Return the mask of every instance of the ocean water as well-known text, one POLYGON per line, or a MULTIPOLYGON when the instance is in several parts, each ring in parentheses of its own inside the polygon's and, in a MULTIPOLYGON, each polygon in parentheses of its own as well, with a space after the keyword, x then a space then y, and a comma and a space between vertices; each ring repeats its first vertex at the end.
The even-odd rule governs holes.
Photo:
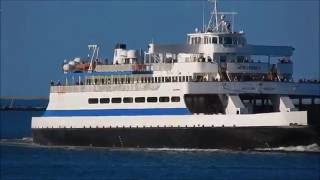
POLYGON ((63 147, 42 146, 32 143, 30 127, 31 119, 31 115, 41 115, 41 112, 16 111, 1 111, 1 139, 0 143, 1 151, 1 174, 0 179, 115 179, 320 179, 320 155, 319 146, 313 145, 302 147, 281 147, 274 149, 265 149, 258 151, 238 151, 216 150, 182 149, 126 149, 78 147, 63 146, 63 147))

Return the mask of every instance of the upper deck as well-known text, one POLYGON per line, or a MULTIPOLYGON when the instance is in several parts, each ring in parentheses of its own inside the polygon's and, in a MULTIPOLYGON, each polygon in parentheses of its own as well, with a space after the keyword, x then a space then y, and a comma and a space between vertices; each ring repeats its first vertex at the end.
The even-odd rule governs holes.
MULTIPOLYGON (((232 91, 222 88, 215 93, 248 93, 251 91, 241 90, 242 85, 253 84, 258 87, 260 83, 272 85, 275 91, 266 91, 257 88, 251 93, 284 93, 285 85, 296 86, 302 89, 301 83, 295 83, 292 77, 293 73, 293 62, 291 58, 294 48, 290 46, 278 46, 256 45, 248 44, 243 30, 238 32, 233 29, 233 22, 227 19, 226 15, 234 15, 238 13, 218 12, 215 1, 214 7, 208 24, 201 30, 196 29, 194 33, 187 34, 187 42, 183 44, 165 44, 149 43, 147 51, 128 49, 126 44, 120 43, 115 46, 112 62, 105 62, 99 56, 99 47, 96 45, 89 45, 89 50, 92 50, 92 56, 86 59, 76 58, 64 64, 63 68, 67 76, 63 86, 52 86, 52 92, 86 92, 94 90, 101 91, 105 90, 107 91, 133 89, 147 90, 150 86, 152 91, 163 84, 177 83, 195 86, 199 86, 203 83, 223 88, 226 83, 233 87, 236 83, 237 90, 232 91)), ((306 83, 306 93, 302 90, 286 92, 290 94, 300 93, 311 95, 311 93, 318 94, 319 87, 317 83, 312 84, 306 83)), ((198 88, 199 92, 202 90, 198 88)))

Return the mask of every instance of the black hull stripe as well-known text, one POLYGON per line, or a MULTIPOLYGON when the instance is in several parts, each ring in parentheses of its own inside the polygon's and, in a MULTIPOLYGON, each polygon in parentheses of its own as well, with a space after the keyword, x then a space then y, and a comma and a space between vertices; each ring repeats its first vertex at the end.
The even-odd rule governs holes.
POLYGON ((284 146, 307 145, 314 143, 319 143, 317 131, 310 128, 280 128, 262 127, 254 128, 250 127, 224 128, 218 127, 220 128, 113 128, 63 129, 33 129, 33 138, 35 143, 46 145, 60 145, 83 146, 114 147, 130 147, 153 148, 188 148, 233 149, 240 149, 263 148, 284 146))

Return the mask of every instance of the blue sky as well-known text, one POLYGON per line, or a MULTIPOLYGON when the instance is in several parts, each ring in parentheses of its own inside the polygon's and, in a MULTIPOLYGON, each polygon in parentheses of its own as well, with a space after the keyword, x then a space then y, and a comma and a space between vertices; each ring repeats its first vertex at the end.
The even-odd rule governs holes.
MULTIPOLYGON (((186 43, 186 33, 193 32, 195 28, 202 26, 202 1, 196 1, 70 1, 1 1, 1 96, 48 96, 50 80, 59 80, 62 76, 61 65, 64 59, 68 59, 80 56, 88 56, 87 45, 95 43, 101 46, 101 55, 105 57, 112 57, 114 45, 118 42, 124 42, 132 49, 146 48, 148 43, 153 39, 155 43, 186 43)), ((236 11, 240 14, 235 17, 235 29, 244 30, 249 44, 272 45, 290 45, 296 49, 293 55, 295 78, 319 78, 319 0, 307 0, 269 1, 265 0, 235 1, 226 0, 218 2, 221 11, 236 11)), ((205 2, 206 20, 208 20, 209 4, 205 2)))

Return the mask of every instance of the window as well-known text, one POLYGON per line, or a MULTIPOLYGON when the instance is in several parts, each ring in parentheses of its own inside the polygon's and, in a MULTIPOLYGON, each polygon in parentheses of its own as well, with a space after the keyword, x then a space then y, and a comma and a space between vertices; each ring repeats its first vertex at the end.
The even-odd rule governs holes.
POLYGON ((145 101, 145 97, 136 97, 135 100, 136 103, 144 103, 145 101))
POLYGON ((195 40, 196 41, 194 37, 192 39, 192 44, 195 44, 195 40))
POLYGON ((124 97, 123 100, 124 103, 133 103, 133 98, 131 97, 124 97))
POLYGON ((177 82, 177 77, 176 76, 172 76, 172 82, 177 82))
POLYGON ((220 56, 220 63, 222 63, 226 62, 226 56, 220 56))
POLYGON ((200 37, 196 37, 196 44, 200 44, 201 40, 201 38, 200 37))
POLYGON ((159 97, 159 102, 169 102, 169 97, 159 97))
POLYGON ((224 37, 224 44, 231 45, 232 43, 232 38, 230 37, 224 37))
POLYGON ((100 98, 100 104, 106 104, 110 102, 110 99, 108 98, 100 98))
POLYGON ((89 104, 97 104, 98 102, 98 98, 89 98, 88 101, 89 104))
POLYGON ((157 102, 157 97, 148 97, 147 100, 147 102, 157 102))
POLYGON ((217 37, 212 37, 212 42, 213 44, 217 44, 217 37))
POLYGON ((180 102, 180 97, 178 96, 175 96, 171 97, 171 102, 180 102))
POLYGON ((238 44, 238 37, 234 37, 233 40, 233 44, 236 45, 238 44))
POLYGON ((121 103, 121 98, 112 98, 111 101, 113 103, 121 103))
POLYGON ((237 56, 237 62, 239 63, 244 62, 244 58, 245 60, 244 56, 237 56))
POLYGON ((222 37, 219 37, 219 44, 223 44, 222 37))

